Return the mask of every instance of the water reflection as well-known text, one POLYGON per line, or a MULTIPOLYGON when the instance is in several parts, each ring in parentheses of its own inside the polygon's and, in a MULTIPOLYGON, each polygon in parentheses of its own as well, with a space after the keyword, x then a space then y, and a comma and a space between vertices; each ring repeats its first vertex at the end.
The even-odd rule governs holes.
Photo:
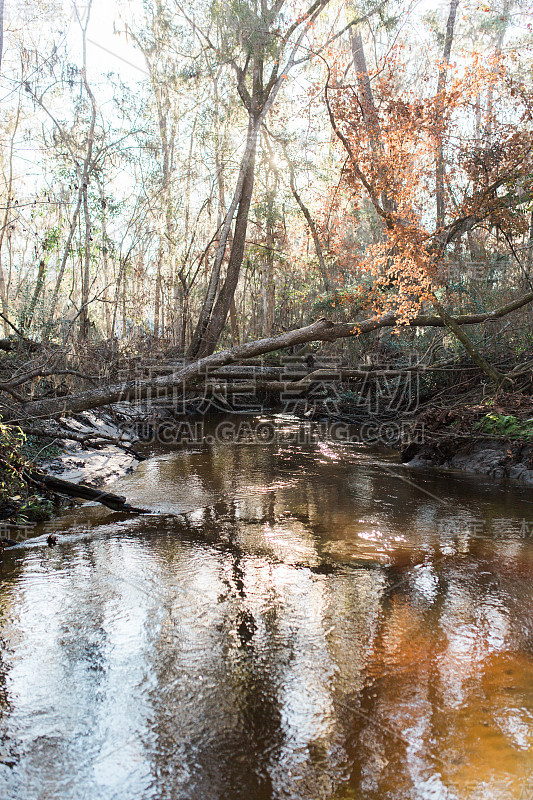
POLYGON ((298 445, 276 441, 266 445, 222 445, 163 455, 142 464, 121 486, 133 502, 160 510, 162 515, 132 519, 90 507, 65 513, 59 526, 62 544, 52 551, 37 545, 11 552, 0 567, 0 796, 15 800, 33 798, 264 800, 486 798, 533 798, 533 546, 524 532, 532 517, 527 493, 481 481, 404 473, 387 456, 329 443, 298 445))

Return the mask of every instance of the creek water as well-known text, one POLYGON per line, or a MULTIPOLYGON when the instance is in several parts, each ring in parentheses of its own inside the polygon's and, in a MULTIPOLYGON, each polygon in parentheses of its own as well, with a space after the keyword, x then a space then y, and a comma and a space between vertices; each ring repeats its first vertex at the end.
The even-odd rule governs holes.
POLYGON ((111 488, 155 513, 130 517, 89 505, 63 512, 55 525, 61 543, 49 550, 42 536, 5 553, 0 569, 0 797, 6 800, 297 800, 532 799, 533 791, 533 498, 528 490, 484 479, 409 471, 389 452, 334 440, 293 419, 275 418, 272 436, 185 446, 155 455, 111 488))

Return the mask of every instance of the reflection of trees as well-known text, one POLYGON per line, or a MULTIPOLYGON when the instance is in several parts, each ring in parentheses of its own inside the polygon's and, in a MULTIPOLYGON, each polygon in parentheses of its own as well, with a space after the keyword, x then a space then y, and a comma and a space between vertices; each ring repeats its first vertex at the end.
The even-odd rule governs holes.
POLYGON ((526 658, 509 656, 509 649, 529 646, 522 610, 532 590, 513 591, 513 575, 525 575, 526 547, 490 546, 469 532, 479 515, 462 505, 469 491, 458 488, 451 504, 440 504, 418 491, 416 484, 404 484, 372 466, 360 468, 342 463, 316 466, 304 450, 224 446, 190 457, 179 468, 183 481, 192 475, 204 510, 176 526, 176 540, 166 539, 158 560, 166 566, 160 582, 178 580, 188 599, 172 608, 151 644, 154 690, 150 693, 151 727, 145 746, 162 798, 176 796, 178 786, 188 798, 270 798, 276 796, 329 797, 341 783, 358 798, 415 797, 487 779, 498 760, 488 733, 508 760, 508 771, 523 775, 526 759, 513 744, 509 700, 531 711, 531 666, 526 658), (367 545, 367 555, 374 546, 377 558, 364 567, 357 555, 359 531, 377 528, 381 537, 367 545), (281 477, 299 477, 295 485, 262 491, 281 477), (348 549, 336 557, 329 548, 336 539, 348 549), (455 548, 455 556, 442 557, 442 544, 455 548), (487 717, 482 707, 498 709, 487 717), (508 688, 519 685, 514 698, 508 688))
MULTIPOLYGON (((330 591, 326 576, 313 566, 321 563, 317 539, 308 524, 328 492, 307 487, 293 499, 296 511, 287 527, 301 533, 295 549, 306 554, 312 571, 303 563, 291 564, 279 559, 279 540, 286 530, 279 524, 288 507, 283 488, 240 501, 217 502, 188 528, 188 535, 196 543, 208 527, 218 525, 221 536, 216 548, 201 548, 201 574, 194 574, 194 567, 175 564, 177 573, 188 576, 182 587, 190 597, 203 597, 203 626, 182 617, 195 611, 176 610, 174 635, 170 635, 170 623, 161 629, 160 642, 156 642, 155 689, 151 696, 154 743, 147 743, 164 798, 165 786, 181 784, 190 798, 216 794, 221 798, 269 798, 280 792, 293 792, 306 786, 310 792, 333 787, 341 778, 344 751, 332 704, 335 634, 330 632, 341 605, 346 618, 344 628, 362 655, 352 673, 360 684, 368 638, 368 588, 363 571, 359 587, 344 579, 330 591), (212 691, 205 693, 201 686, 212 678, 212 691), (264 531, 271 530, 275 536, 272 547, 264 531), (188 690, 184 687, 183 674, 193 680, 188 690), (260 528, 263 532, 260 544, 253 533, 260 528)), ((247 476, 251 474, 242 448, 237 469, 247 476)), ((176 548, 182 561, 194 560, 193 553, 176 548)), ((204 486, 216 484, 203 473, 204 486)))
MULTIPOLYGON (((476 538, 468 526, 480 512, 463 510, 461 493, 450 495, 452 502, 438 504, 414 486, 400 483, 373 466, 314 463, 305 450, 223 446, 157 464, 164 486, 192 487, 183 502, 203 509, 185 517, 150 518, 130 531, 144 530, 144 537, 75 546, 76 568, 68 551, 62 566, 58 549, 52 554, 69 577, 53 597, 54 624, 47 636, 46 663, 60 664, 50 688, 52 703, 61 696, 81 710, 77 717, 64 710, 70 733, 77 718, 100 731, 94 734, 118 745, 135 790, 149 780, 161 800, 180 798, 252 799, 354 797, 369 800, 445 796, 445 785, 467 797, 466 784, 497 786, 498 772, 523 782, 533 737, 532 651, 533 623, 523 610, 532 606, 533 572, 530 543, 517 539, 476 538), (464 527, 445 528, 461 513, 464 527)), ((46 590, 28 587, 32 604, 49 600, 46 590)), ((83 758, 77 748, 67 765, 83 758)))
MULTIPOLYGON (((346 745, 352 765, 350 786, 367 799, 391 796, 416 797, 432 791, 435 796, 447 796, 446 785, 460 793, 484 785, 487 791, 512 774, 518 796, 529 769, 527 752, 516 746, 518 731, 533 744, 533 699, 530 684, 533 666, 516 653, 524 647, 523 626, 517 613, 516 592, 511 591, 510 575, 505 586, 496 547, 490 559, 486 559, 486 543, 472 542, 477 557, 433 565, 431 556, 424 567, 407 570, 400 584, 396 570, 391 573, 382 598, 378 630, 364 672, 364 686, 339 698, 339 717, 344 720, 346 745), (522 728, 517 725, 515 711, 509 712, 509 704, 528 710, 519 715, 522 728)), ((530 585, 526 591, 531 602, 533 592, 530 585)))
POLYGON ((20 577, 21 569, 18 562, 7 557, 3 560, 0 555, 0 629, 5 632, 0 637, 0 746, 2 753, 0 763, 9 763, 18 747, 18 742, 10 741, 8 732, 9 722, 9 715, 12 710, 12 703, 8 687, 9 675, 11 668, 11 650, 8 636, 13 633, 14 617, 16 610, 12 588, 20 577))
MULTIPOLYGON (((274 744, 279 736, 280 724, 275 659, 268 654, 268 641, 275 637, 277 607, 274 595, 267 615, 256 612, 248 598, 248 565, 246 556, 235 542, 226 540, 224 552, 202 551, 202 573, 195 575, 185 566, 188 577, 186 589, 191 595, 209 597, 209 602, 200 604, 204 624, 197 625, 194 618, 198 609, 177 609, 174 614, 177 625, 171 638, 168 626, 161 628, 162 641, 155 642, 156 657, 154 667, 157 675, 156 688, 151 695, 154 742, 149 747, 155 773, 161 782, 160 797, 175 797, 176 785, 182 783, 190 797, 209 797, 216 785, 217 797, 270 797, 272 789, 266 767, 265 743, 274 744), (261 649, 257 650, 254 639, 261 628, 261 649), (243 759, 253 761, 254 769, 246 769, 243 759)), ((226 524, 235 528, 235 504, 230 502, 218 509, 226 524)), ((180 550, 179 556, 186 563, 191 552, 180 550)))

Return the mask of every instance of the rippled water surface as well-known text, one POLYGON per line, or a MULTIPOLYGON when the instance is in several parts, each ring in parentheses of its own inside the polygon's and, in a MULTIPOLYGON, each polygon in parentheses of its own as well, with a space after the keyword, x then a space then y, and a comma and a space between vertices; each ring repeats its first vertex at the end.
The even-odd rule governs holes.
POLYGON ((51 551, 39 540, 6 553, 0 571, 0 797, 6 800, 238 800, 370 800, 533 799, 533 499, 527 490, 482 480, 408 472, 391 455, 326 440, 298 443, 295 432, 313 430, 288 420, 278 420, 275 440, 269 443, 213 444, 157 455, 113 488, 158 514, 130 518, 91 506, 64 512, 57 525, 61 543, 51 551))

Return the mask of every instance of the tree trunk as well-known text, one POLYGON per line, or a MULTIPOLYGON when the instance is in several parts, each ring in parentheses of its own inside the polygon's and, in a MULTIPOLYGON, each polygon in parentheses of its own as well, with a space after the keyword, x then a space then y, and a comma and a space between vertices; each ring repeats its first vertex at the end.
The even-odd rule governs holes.
POLYGON ((351 28, 350 35, 352 52, 361 102, 361 107, 363 111, 365 126, 369 134, 370 141, 373 152, 381 152, 382 148, 380 125, 371 85, 361 34, 359 28, 351 28))
POLYGON ((233 297, 230 304, 229 314, 230 320, 230 327, 233 346, 240 344, 239 332, 239 328, 236 309, 235 298, 233 297))
MULTIPOLYGON (((451 0, 450 5, 445 38, 442 62, 440 66, 439 71, 437 90, 437 95, 441 103, 441 114, 442 112, 442 96, 446 88, 447 69, 449 65, 454 33, 455 22, 457 9, 459 4, 459 0, 451 0)), ((444 150, 442 138, 439 134, 437 146, 436 171, 436 222, 438 230, 444 226, 445 217, 444 182, 444 150)), ((437 126, 441 123, 438 118, 437 126)))
POLYGON ((255 154, 257 135, 256 130, 250 154, 245 168, 240 198, 236 217, 235 228, 225 281, 222 286, 198 348, 197 357, 201 358, 213 353, 224 327, 237 284, 244 254, 248 217, 254 184, 255 154))
POLYGON ((275 308, 275 288, 274 265, 274 247, 275 243, 273 222, 274 206, 274 198, 275 186, 269 194, 267 209, 266 248, 264 255, 262 274, 262 300, 263 310, 261 336, 266 337, 271 336, 273 331, 275 308))
POLYGON ((85 235, 84 254, 81 281, 81 309, 79 331, 79 340, 83 342, 88 338, 89 332, 89 308, 90 276, 91 246, 91 222, 88 201, 88 186, 85 181, 82 188, 83 192, 83 205, 85 228, 85 235))
POLYGON ((242 261, 242 255, 239 262, 235 248, 237 238, 237 225, 241 231, 244 223, 244 239, 242 243, 242 253, 244 249, 248 214, 253 186, 256 144, 260 125, 250 116, 245 150, 241 163, 236 189, 222 227, 208 288, 191 344, 187 353, 188 358, 194 358, 214 349, 226 321, 230 300, 228 296, 235 274, 237 279, 242 261), (226 279, 216 304, 215 299, 220 277, 222 263, 231 232, 231 225, 237 209, 237 216, 234 239, 231 250, 226 279), (224 301, 218 301, 224 291, 224 301))
MULTIPOLYGON (((11 208, 13 180, 13 156, 15 135, 17 131, 20 117, 20 97, 13 131, 10 142, 9 157, 9 170, 7 184, 7 198, 0 233, 0 298, 2 307, 2 311, 5 318, 9 317, 9 309, 8 294, 3 267, 1 260, 1 252, 6 230, 8 226, 8 220, 11 208)), ((0 0, 2 17, 0 30, 3 36, 3 0, 0 0)), ((8 337, 9 329, 7 324, 4 319, 4 335, 8 337)), ((0 46, 0 59, 1 57, 1 44, 0 46)))
POLYGON ((306 220, 312 236, 316 254, 318 259, 320 271, 325 292, 330 292, 331 286, 325 261, 322 247, 316 226, 308 208, 303 201, 296 188, 294 177, 294 172, 292 166, 289 161, 290 179, 290 184, 292 193, 306 220))
POLYGON ((24 333, 28 332, 30 330, 33 320, 34 314, 45 280, 45 263, 44 259, 40 259, 35 289, 27 311, 21 324, 21 328, 24 333))
POLYGON ((104 279, 104 287, 105 291, 103 296, 104 304, 104 312, 106 336, 109 340, 111 336, 111 313, 107 293, 107 289, 109 285, 109 268, 108 249, 107 226, 107 217, 106 210, 107 204, 103 186, 97 178, 100 194, 100 200, 102 208, 102 255, 104 279))
MULTIPOLYGON (((92 3, 93 0, 89 0, 83 26, 79 17, 78 18, 82 32, 83 64, 81 74, 83 85, 91 106, 91 120, 87 138, 87 154, 84 162, 81 183, 85 228, 85 237, 84 258, 82 275, 81 310, 79 332, 79 341, 86 341, 89 331, 89 301, 90 279, 91 243, 91 223, 88 198, 89 184, 92 167, 92 157, 94 145, 97 107, 94 95, 89 85, 87 76, 86 39, 92 3)), ((74 12, 79 15, 76 7, 74 12)))
MULTIPOLYGON (((500 26, 495 39, 495 54, 500 56, 507 27, 509 23, 511 10, 514 0, 503 0, 503 6, 499 15, 500 19, 504 24, 500 26)), ((491 83, 488 90, 487 99, 487 103, 485 119, 485 129, 483 133, 483 142, 485 147, 490 148, 492 141, 492 121, 493 99, 493 87, 491 83)))
POLYGON ((531 273, 533 265, 533 211, 530 217, 530 223, 528 240, 526 257, 525 262, 525 279, 527 284, 529 284, 531 280, 531 273))
POLYGON ((158 253, 154 300, 154 329, 153 333, 156 340, 160 334, 160 308, 161 286, 161 279, 163 256, 163 243, 161 238, 158 253))
POLYGON ((1 72, 1 67, 3 52, 3 44, 4 22, 4 0, 0 0, 0 70, 1 72))

